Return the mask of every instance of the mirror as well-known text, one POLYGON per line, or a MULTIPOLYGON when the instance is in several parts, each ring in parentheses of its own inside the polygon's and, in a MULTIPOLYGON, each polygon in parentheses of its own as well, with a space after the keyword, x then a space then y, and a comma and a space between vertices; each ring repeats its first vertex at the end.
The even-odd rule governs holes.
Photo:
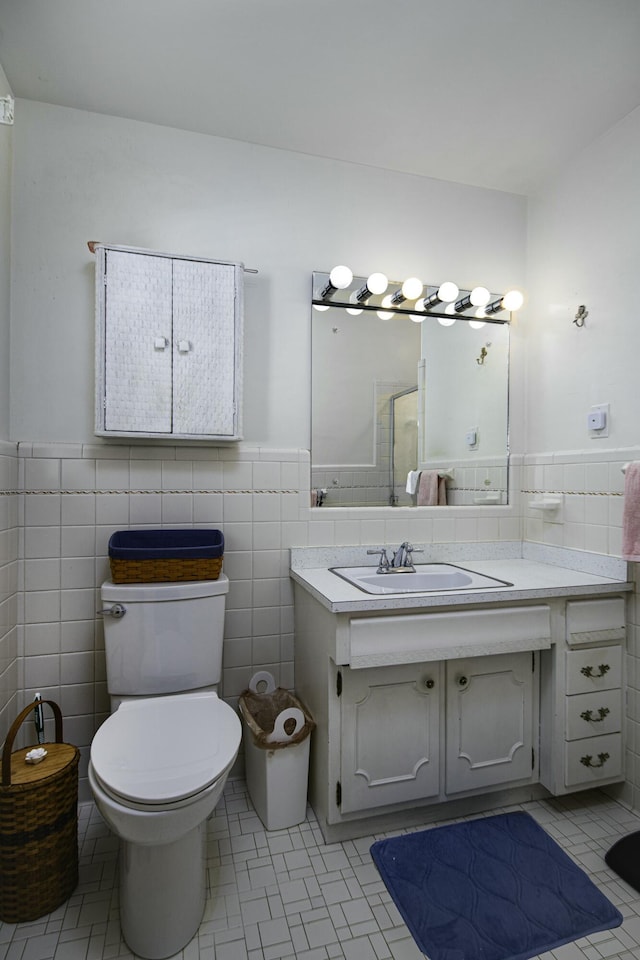
MULTIPOLYGON (((474 315, 458 316, 454 323, 443 313, 422 313, 421 322, 414 322, 413 303, 391 311, 380 311, 381 297, 371 297, 356 315, 347 291, 339 290, 332 298, 334 305, 316 302, 312 312, 312 361, 311 502, 313 506, 415 506, 436 504, 480 506, 508 503, 508 417, 509 323, 489 319, 479 328, 474 315), (435 487, 425 499, 426 483, 438 482, 435 487), (445 327, 438 318, 449 320, 445 327)), ((320 289, 327 274, 314 274, 314 291, 320 289)), ((363 281, 354 277, 354 290, 363 281)))

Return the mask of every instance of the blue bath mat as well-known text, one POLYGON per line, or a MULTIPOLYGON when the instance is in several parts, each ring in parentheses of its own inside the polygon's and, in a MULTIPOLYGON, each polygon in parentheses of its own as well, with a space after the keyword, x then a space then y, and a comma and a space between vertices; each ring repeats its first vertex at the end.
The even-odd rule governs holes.
POLYGON ((525 960, 566 943, 622 923, 622 915, 529 814, 517 812, 452 824, 376 842, 370 852, 385 884, 421 951, 431 960, 525 960))

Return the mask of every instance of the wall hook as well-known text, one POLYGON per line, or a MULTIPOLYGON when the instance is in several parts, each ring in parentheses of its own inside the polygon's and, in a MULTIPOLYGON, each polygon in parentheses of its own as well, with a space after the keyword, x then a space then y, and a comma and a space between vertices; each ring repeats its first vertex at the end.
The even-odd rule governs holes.
POLYGON ((583 327, 587 316, 589 312, 585 305, 580 305, 575 315, 573 322, 579 327, 583 327))
POLYGON ((488 355, 488 348, 492 345, 489 341, 486 345, 483 345, 480 352, 480 356, 476 359, 476 363, 480 365, 484 365, 486 358, 488 355))

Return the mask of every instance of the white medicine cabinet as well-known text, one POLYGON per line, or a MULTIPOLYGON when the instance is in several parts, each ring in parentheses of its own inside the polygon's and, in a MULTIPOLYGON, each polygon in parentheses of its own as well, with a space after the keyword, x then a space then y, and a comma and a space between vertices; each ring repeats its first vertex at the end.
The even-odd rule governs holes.
POLYGON ((106 436, 237 441, 242 438, 241 396, 242 392, 243 264, 186 257, 127 247, 96 244, 96 435, 106 436))

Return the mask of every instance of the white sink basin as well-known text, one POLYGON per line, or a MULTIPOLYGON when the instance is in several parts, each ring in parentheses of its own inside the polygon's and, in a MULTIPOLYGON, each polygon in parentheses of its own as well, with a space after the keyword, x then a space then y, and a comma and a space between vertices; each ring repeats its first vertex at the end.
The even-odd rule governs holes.
POLYGON ((365 592, 372 594, 421 593, 432 592, 442 592, 454 590, 469 590, 513 585, 511 583, 480 574, 468 569, 445 563, 416 564, 415 572, 405 573, 392 572, 386 573, 377 573, 375 567, 369 566, 330 568, 333 573, 365 592))

